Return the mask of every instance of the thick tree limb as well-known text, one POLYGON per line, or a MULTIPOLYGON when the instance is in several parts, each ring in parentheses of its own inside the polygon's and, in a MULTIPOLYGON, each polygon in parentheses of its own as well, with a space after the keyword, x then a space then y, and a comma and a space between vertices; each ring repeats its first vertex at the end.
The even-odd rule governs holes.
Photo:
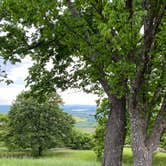
POLYGON ((161 108, 155 121, 155 123, 152 131, 153 131, 151 135, 147 141, 147 145, 149 148, 149 149, 153 151, 156 150, 158 144, 160 140, 161 135, 166 128, 166 96, 163 100, 161 108))
MULTIPOLYGON (((144 45, 142 48, 142 61, 139 66, 138 69, 136 78, 133 82, 133 89, 134 97, 134 101, 136 104, 138 97, 138 93, 140 90, 144 81, 145 81, 144 75, 148 72, 148 68, 151 60, 152 60, 150 55, 149 54, 153 47, 152 46, 154 45, 155 35, 157 32, 160 24, 165 12, 166 4, 165 2, 160 9, 160 10, 154 12, 153 10, 150 10, 149 16, 145 17, 144 26, 144 45)), ((153 7, 154 7, 154 4, 150 1, 146 1, 146 6, 148 6, 148 4, 153 7)), ((158 3, 157 0, 156 3, 158 3)))
POLYGON ((102 85, 105 92, 110 100, 112 99, 111 95, 110 91, 111 92, 110 86, 108 84, 107 80, 104 78, 100 78, 99 81, 101 85, 102 85))
POLYGON ((126 7, 130 14, 129 15, 129 19, 131 19, 133 15, 133 0, 126 0, 126 7))
POLYGON ((148 10, 148 16, 145 17, 144 22, 144 47, 143 54, 144 56, 148 56, 147 54, 152 50, 154 41, 155 40, 155 36, 158 31, 159 27, 160 24, 163 17, 165 13, 166 5, 166 3, 163 3, 159 9, 157 11, 156 6, 157 6, 159 2, 157 1, 156 0, 154 5, 153 3, 155 2, 148 1, 147 4, 148 2, 147 6, 150 6, 148 10))
POLYGON ((160 11, 156 17, 154 23, 155 27, 154 28, 154 36, 156 34, 159 28, 159 26, 161 22, 161 21, 164 16, 166 12, 166 4, 165 2, 162 6, 160 11))

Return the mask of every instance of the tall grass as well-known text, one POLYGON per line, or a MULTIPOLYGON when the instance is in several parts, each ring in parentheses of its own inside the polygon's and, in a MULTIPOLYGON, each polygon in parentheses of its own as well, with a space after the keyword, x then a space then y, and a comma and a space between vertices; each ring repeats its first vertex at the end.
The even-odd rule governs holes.
MULTIPOLYGON (((98 161, 97 160, 95 154, 93 151, 83 150, 73 150, 65 149, 63 150, 53 150, 46 152, 42 158, 35 159, 31 157, 25 156, 25 154, 22 154, 22 158, 12 158, 14 157, 8 158, 1 158, 0 161, 0 166, 100 166, 102 162, 98 161)), ((154 156, 153 165, 154 166, 165 166, 166 164, 166 153, 158 153, 154 156)), ((124 155, 123 166, 132 166, 132 153, 130 148, 125 148, 124 151, 124 155)))
POLYGON ((42 158, 34 159, 32 157, 28 158, 4 158, 0 159, 0 166, 98 166, 101 164, 96 159, 94 152, 90 151, 83 150, 75 151, 77 150, 72 150, 64 149, 66 150, 62 150, 50 151, 46 152, 42 158))
POLYGON ((40 160, 34 159, 36 160, 30 159, 24 159, 20 160, 16 159, 8 160, 10 159, 3 159, 0 161, 0 165, 3 166, 98 166, 101 164, 94 162, 90 162, 86 161, 69 159, 68 160, 64 159, 66 160, 53 159, 55 160, 51 159, 38 159, 40 160))

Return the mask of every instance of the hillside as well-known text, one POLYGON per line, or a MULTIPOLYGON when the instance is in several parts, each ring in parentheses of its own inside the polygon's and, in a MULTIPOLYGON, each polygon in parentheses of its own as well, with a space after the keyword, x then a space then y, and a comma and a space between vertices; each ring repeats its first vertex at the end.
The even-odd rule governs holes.
MULTIPOLYGON (((61 107, 64 111, 72 115, 76 121, 76 127, 86 129, 84 130, 88 130, 94 128, 94 127, 96 123, 94 116, 96 111, 96 106, 94 105, 65 105, 61 107)), ((0 113, 7 113, 9 111, 10 107, 10 105, 0 105, 0 113)))

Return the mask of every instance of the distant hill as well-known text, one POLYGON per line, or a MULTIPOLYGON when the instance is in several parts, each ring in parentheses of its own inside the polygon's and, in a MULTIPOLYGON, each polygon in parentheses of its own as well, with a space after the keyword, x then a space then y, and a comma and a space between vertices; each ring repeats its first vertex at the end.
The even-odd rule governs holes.
POLYGON ((8 113, 9 109, 10 109, 10 105, 0 105, 0 113, 8 113))
POLYGON ((85 122, 84 120, 80 122, 79 121, 76 125, 76 127, 87 129, 88 128, 94 128, 94 127, 96 123, 94 116, 96 112, 96 106, 94 105, 65 105, 62 107, 66 113, 67 111, 68 113, 77 117, 81 117, 79 118, 85 119, 85 122))
MULTIPOLYGON (((80 119, 80 121, 76 123, 76 127, 87 129, 90 128, 94 128, 94 127, 96 123, 94 116, 96 111, 96 106, 94 105, 65 105, 61 107, 64 111, 74 116, 75 117, 81 118, 80 119), (84 120, 81 120, 82 119, 84 120)), ((10 105, 0 105, 0 113, 8 113, 8 112, 10 109, 10 105)))

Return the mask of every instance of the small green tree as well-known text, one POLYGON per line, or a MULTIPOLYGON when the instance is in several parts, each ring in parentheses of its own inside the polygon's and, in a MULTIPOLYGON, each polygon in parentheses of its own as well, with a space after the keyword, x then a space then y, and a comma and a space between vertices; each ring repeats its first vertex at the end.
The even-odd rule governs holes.
POLYGON ((51 95, 44 98, 46 99, 41 102, 43 103, 39 103, 37 99, 29 95, 29 92, 22 92, 17 98, 10 109, 9 116, 8 134, 6 136, 6 144, 9 148, 14 149, 24 149, 29 148, 32 150, 32 154, 36 156, 41 156, 43 151, 44 150, 54 145, 54 146, 67 137, 71 130, 74 122, 71 116, 64 112, 58 107, 62 100, 60 99, 59 95, 51 95))

